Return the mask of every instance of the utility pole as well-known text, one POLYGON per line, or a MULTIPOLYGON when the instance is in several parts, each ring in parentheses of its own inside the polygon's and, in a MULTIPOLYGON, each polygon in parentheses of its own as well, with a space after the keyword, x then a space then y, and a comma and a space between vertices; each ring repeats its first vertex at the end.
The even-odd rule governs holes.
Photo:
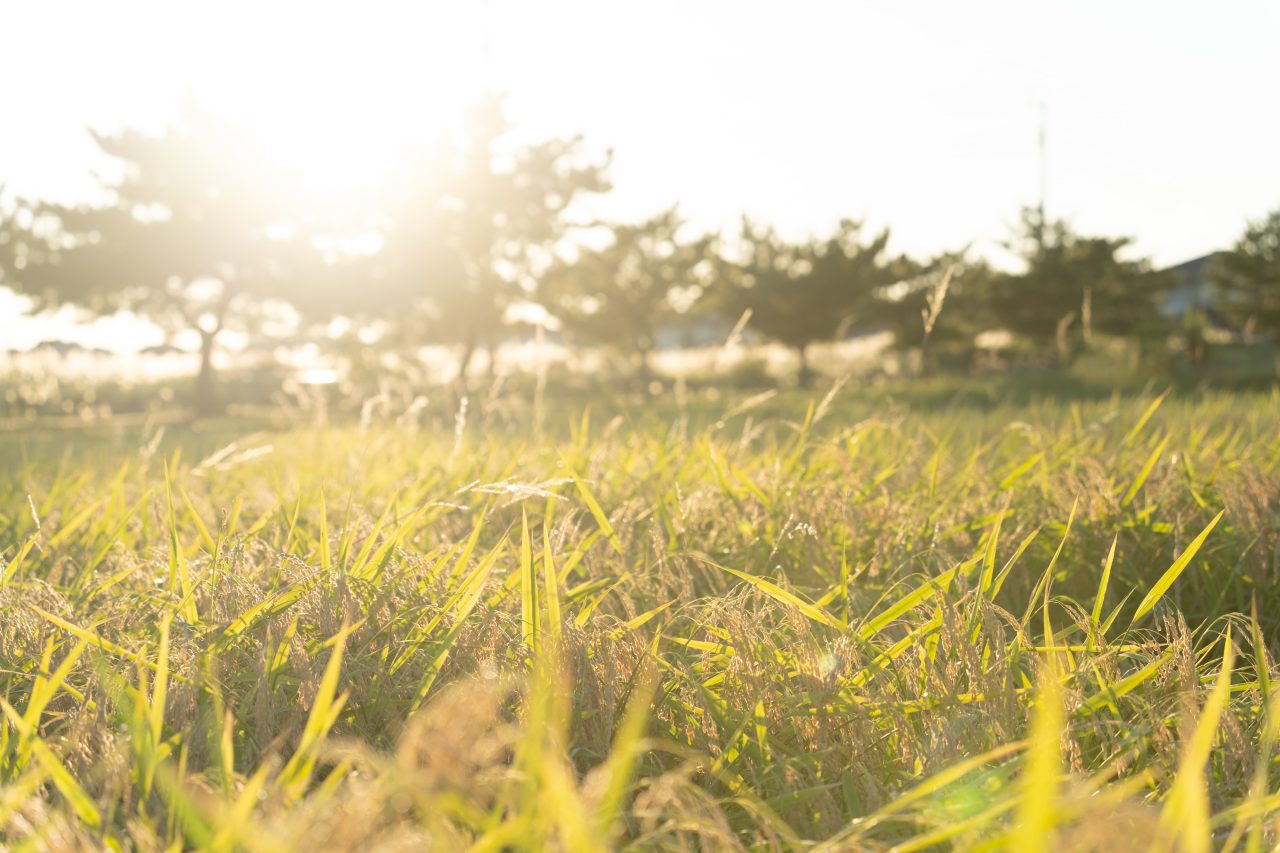
POLYGON ((1047 149, 1047 104, 1043 97, 1039 102, 1039 129, 1038 142, 1039 164, 1039 199, 1038 208, 1039 216, 1042 226, 1046 221, 1046 207, 1048 180, 1047 149))
POLYGON ((1039 177, 1039 189, 1037 201, 1033 209, 1031 237, 1042 250, 1044 248, 1047 219, 1047 195, 1048 179, 1047 156, 1047 106, 1044 97, 1036 100, 1038 112, 1038 135, 1037 142, 1039 177))

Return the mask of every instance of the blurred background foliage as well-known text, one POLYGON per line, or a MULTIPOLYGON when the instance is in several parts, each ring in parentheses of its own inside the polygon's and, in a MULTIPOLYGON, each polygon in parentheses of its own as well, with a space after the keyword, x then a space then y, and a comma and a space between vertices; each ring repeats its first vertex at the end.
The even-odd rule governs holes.
POLYGON ((0 194, 0 284, 30 298, 33 312, 69 305, 86 317, 126 310, 197 346, 187 350, 168 344, 134 356, 97 356, 51 340, 31 352, 5 354, 4 416, 172 411, 209 417, 236 405, 278 406, 287 397, 346 399, 349 408, 391 395, 449 402, 499 385, 539 392, 621 388, 644 393, 665 387, 809 385, 815 375, 1054 374, 1119 379, 1258 386, 1275 382, 1280 328, 1280 211, 1250 225, 1233 248, 1163 271, 1134 253, 1129 236, 1084 235, 1038 208, 1025 209, 1007 241, 1018 265, 999 270, 964 246, 926 259, 893 252, 890 231, 869 232, 851 219, 806 240, 790 240, 746 218, 735 235, 693 233, 675 207, 638 222, 599 222, 582 202, 610 191, 608 157, 592 158, 579 136, 515 143, 498 95, 474 103, 460 123, 395 164, 382 185, 350 194, 340 206, 317 204, 287 168, 269 167, 248 142, 191 103, 174 126, 154 136, 127 130, 93 137, 120 168, 100 177, 102 197, 78 207, 0 194))

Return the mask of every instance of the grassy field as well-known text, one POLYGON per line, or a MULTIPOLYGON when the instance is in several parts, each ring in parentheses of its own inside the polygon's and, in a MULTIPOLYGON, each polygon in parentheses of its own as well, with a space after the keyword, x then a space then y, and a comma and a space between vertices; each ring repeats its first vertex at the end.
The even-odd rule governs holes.
POLYGON ((239 436, 234 423, 199 432, 12 433, 0 441, 0 844, 21 848, 277 850, 916 849, 1269 849, 1277 840, 1275 668, 1265 648, 1280 635, 1280 395, 1221 395, 937 404, 861 400, 848 388, 828 399, 789 397, 597 411, 512 409, 481 423, 304 427, 239 436))

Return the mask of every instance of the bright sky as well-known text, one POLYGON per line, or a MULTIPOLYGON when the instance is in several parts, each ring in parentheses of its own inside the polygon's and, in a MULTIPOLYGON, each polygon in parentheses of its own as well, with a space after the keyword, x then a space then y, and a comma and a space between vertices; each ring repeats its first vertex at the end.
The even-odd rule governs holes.
MULTIPOLYGON (((819 2, 507 0, 402 3, 114 2, 44 0, 6 5, 0 40, 0 79, 7 82, 0 122, 0 182, 17 194, 74 199, 91 191, 94 148, 85 128, 161 127, 187 93, 273 142, 281 155, 315 163, 340 188, 372 178, 393 141, 427 136, 488 84, 509 91, 509 115, 532 137, 584 132, 593 146, 614 148, 614 192, 602 212, 637 219, 678 200, 694 225, 732 228, 744 211, 795 236, 824 230, 845 215, 892 227, 896 248, 925 254, 970 243, 991 256, 1021 207, 1039 196, 1039 102, 1047 103, 1049 212, 1090 233, 1134 235, 1141 250, 1168 264, 1231 244, 1246 221, 1280 205, 1280 121, 1273 88, 1280 77, 1280 5, 1269 0, 1112 2, 819 2)), ((65 327, 65 320, 41 324, 15 320, 14 299, 0 297, 0 348, 28 345, 65 327)), ((88 342, 118 340, 119 330, 104 329, 77 335, 88 342)))

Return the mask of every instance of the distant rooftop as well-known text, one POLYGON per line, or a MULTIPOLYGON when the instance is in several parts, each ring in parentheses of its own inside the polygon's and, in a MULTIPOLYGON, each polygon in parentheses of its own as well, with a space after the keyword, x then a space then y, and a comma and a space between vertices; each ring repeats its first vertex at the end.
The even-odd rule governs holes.
POLYGON ((1165 317, 1176 318, 1183 317, 1191 310, 1203 311, 1213 325, 1225 327, 1229 323, 1216 309, 1219 294, 1213 282, 1208 279, 1208 272, 1212 262, 1224 252, 1218 251, 1190 259, 1166 268, 1178 280, 1158 308, 1165 317))

